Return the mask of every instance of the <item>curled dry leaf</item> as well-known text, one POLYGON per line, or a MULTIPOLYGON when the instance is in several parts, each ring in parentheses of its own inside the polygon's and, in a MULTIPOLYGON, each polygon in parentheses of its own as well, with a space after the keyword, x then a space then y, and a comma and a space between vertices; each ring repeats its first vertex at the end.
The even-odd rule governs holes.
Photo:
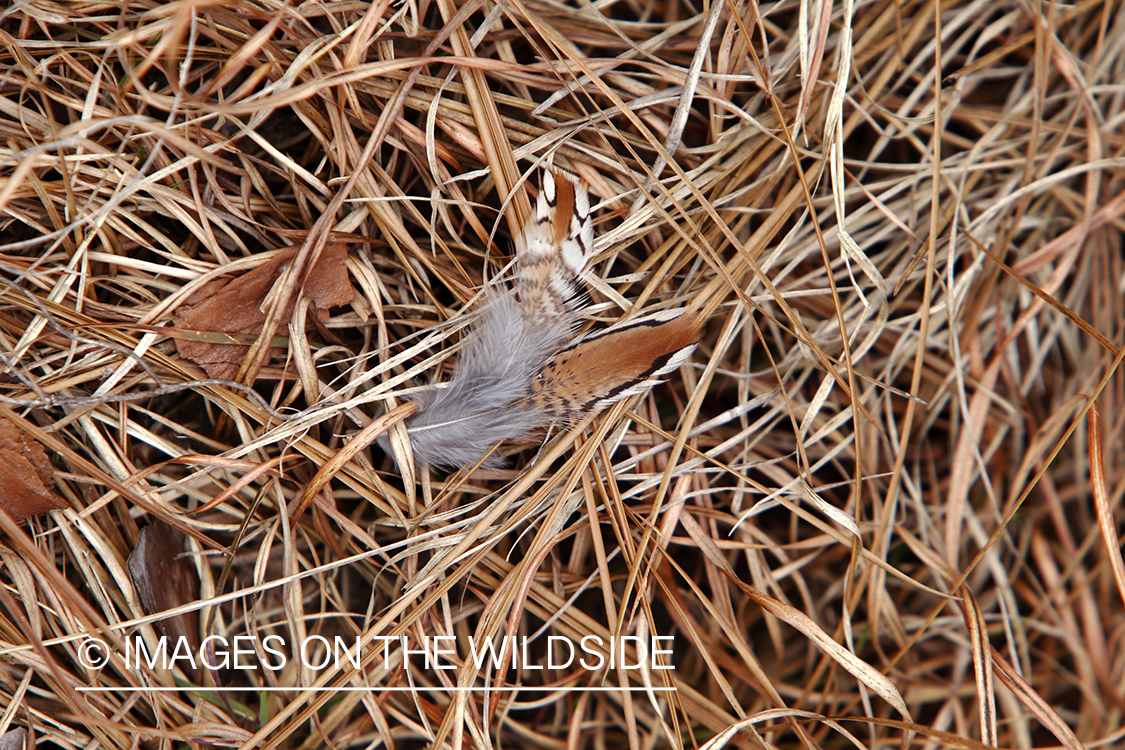
POLYGON ((52 478, 54 470, 42 446, 30 438, 8 419, 0 420, 0 507, 17 522, 32 516, 68 507, 68 503, 54 492, 52 478))
MULTIPOLYGON (((141 530, 137 545, 127 562, 129 573, 146 613, 151 615, 177 608, 198 599, 199 579, 195 566, 182 556, 183 544, 167 523, 156 521, 141 530)), ((189 647, 192 654, 198 653, 200 644, 198 611, 168 617, 154 623, 158 633, 168 638, 167 653, 173 653, 182 643, 189 647)))
MULTIPOLYGON (((252 270, 233 279, 219 279, 205 286, 175 312, 177 329, 254 337, 258 336, 266 319, 267 297, 285 268, 297 256, 298 248, 290 248, 252 270)), ((306 274, 301 283, 303 294, 312 301, 318 316, 322 318, 330 307, 349 304, 355 296, 346 271, 346 244, 334 243, 326 246, 317 262, 306 274)), ((248 348, 240 344, 222 343, 177 338, 177 349, 182 356, 200 365, 210 377, 228 379, 234 376, 248 348)), ((294 296, 281 317, 282 325, 290 320, 297 300, 294 296)))
POLYGON ((6 732, 0 737, 0 750, 24 750, 29 747, 33 746, 28 743, 28 737, 26 729, 20 727, 6 732))

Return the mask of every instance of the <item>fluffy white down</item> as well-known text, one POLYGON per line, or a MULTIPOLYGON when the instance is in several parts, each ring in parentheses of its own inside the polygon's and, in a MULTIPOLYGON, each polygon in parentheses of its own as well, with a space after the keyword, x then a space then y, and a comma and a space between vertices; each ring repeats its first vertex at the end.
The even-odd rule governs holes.
MULTIPOLYGON (((428 389, 412 398, 421 409, 406 422, 416 463, 434 468, 454 468, 474 465, 499 442, 523 438, 545 423, 545 417, 528 397, 532 378, 570 335, 570 321, 563 316, 550 320, 527 320, 522 314, 512 291, 493 292, 488 301, 480 321, 465 339, 449 386, 428 389)), ((493 455, 483 465, 492 468, 502 465, 502 459, 493 455)), ((389 439, 384 435, 379 438, 379 445, 390 455, 389 439)))

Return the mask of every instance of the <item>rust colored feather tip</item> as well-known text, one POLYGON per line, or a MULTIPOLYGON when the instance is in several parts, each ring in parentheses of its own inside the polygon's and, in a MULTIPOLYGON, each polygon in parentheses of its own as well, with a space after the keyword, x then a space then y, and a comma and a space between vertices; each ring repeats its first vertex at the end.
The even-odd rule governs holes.
POLYGON ((661 382, 661 378, 677 369, 689 360, 702 333, 702 321, 683 308, 657 312, 590 333, 560 350, 537 375, 532 386, 533 398, 540 403, 554 425, 575 423, 588 411, 600 411, 625 398, 643 393, 661 382))

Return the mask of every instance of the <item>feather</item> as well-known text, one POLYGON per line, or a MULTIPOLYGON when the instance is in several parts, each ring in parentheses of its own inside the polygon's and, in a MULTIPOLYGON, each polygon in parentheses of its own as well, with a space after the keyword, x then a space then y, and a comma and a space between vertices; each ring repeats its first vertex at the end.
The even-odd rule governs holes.
MULTIPOLYGON (((436 468, 473 466, 498 443, 527 437, 546 424, 542 403, 530 399, 533 377, 546 365, 550 357, 572 338, 577 315, 574 300, 579 291, 579 279, 594 243, 589 200, 585 187, 560 173, 546 173, 533 216, 515 240, 518 270, 515 286, 516 301, 512 291, 491 292, 486 298, 481 320, 468 334, 448 387, 428 389, 411 398, 421 409, 406 421, 416 462, 436 468)), ((483 465, 492 469, 503 464, 499 457, 489 457, 483 465)), ((390 453, 387 435, 378 438, 385 452, 390 453)))
POLYGON ((593 233, 589 200, 585 187, 558 173, 545 175, 534 216, 516 239, 516 254, 519 270, 516 285, 525 317, 534 326, 539 321, 560 317, 575 320, 574 302, 579 296, 581 275, 592 251, 593 233))
POLYGON ((689 359, 701 334, 702 321, 682 308, 655 313, 590 333, 558 351, 536 376, 532 387, 534 400, 541 402, 554 427, 576 423, 588 411, 601 411, 619 400, 645 392, 661 382, 660 377, 677 369, 689 359))
MULTIPOLYGON (((465 340, 449 385, 427 389, 411 398, 421 409, 405 421, 416 462, 436 469, 477 465, 500 442, 529 438, 542 430, 574 424, 588 411, 601 410, 625 397, 645 392, 689 359, 701 334, 702 320, 682 309, 657 312, 573 339, 582 275, 593 248, 591 210, 586 188, 560 172, 546 173, 534 214, 516 239, 517 271, 514 289, 488 293, 480 320, 465 340)), ((490 455, 481 465, 492 468, 502 465, 500 457, 490 455)), ((381 434, 379 444, 390 454, 388 437, 381 434)))
MULTIPOLYGON (((569 324, 561 320, 529 327, 511 291, 489 295, 480 321, 465 341, 448 387, 427 389, 411 398, 421 409, 406 421, 416 462, 435 468, 473 466, 498 443, 523 438, 542 426, 544 417, 541 408, 527 398, 534 375, 570 334, 569 324)), ((502 465, 499 457, 490 457, 483 465, 492 468, 502 465)), ((389 442, 384 434, 379 442, 389 454, 389 442)))

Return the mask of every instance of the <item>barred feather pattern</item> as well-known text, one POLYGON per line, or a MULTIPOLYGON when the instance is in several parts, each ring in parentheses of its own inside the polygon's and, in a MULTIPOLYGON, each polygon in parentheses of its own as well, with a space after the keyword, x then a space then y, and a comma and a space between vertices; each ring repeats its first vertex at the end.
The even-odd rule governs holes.
POLYGON ((532 327, 545 320, 563 317, 574 320, 575 301, 579 295, 582 273, 592 251, 594 237, 588 195, 584 186, 571 180, 561 173, 547 172, 545 176, 534 216, 516 240, 518 275, 516 284, 524 316, 532 327))
MULTIPOLYGON (((688 360, 699 337, 702 323, 683 309, 657 312, 573 339, 582 276, 593 247, 591 210, 586 187, 558 171, 546 173, 533 216, 516 239, 517 273, 514 289, 491 292, 486 298, 481 318, 465 339, 449 385, 426 389, 411 398, 421 409, 405 422, 416 463, 433 468, 500 467, 503 460, 490 453, 498 443, 528 438, 539 432, 575 423, 588 412, 645 391, 688 360)), ((389 441, 385 435, 379 437, 380 446, 390 455, 389 441)))
POLYGON ((532 385, 532 400, 538 402, 552 425, 576 424, 586 412, 604 410, 617 401, 645 392, 661 382, 661 377, 674 371, 690 359, 701 333, 701 321, 684 308, 657 312, 591 333, 559 350, 536 375, 532 385))

